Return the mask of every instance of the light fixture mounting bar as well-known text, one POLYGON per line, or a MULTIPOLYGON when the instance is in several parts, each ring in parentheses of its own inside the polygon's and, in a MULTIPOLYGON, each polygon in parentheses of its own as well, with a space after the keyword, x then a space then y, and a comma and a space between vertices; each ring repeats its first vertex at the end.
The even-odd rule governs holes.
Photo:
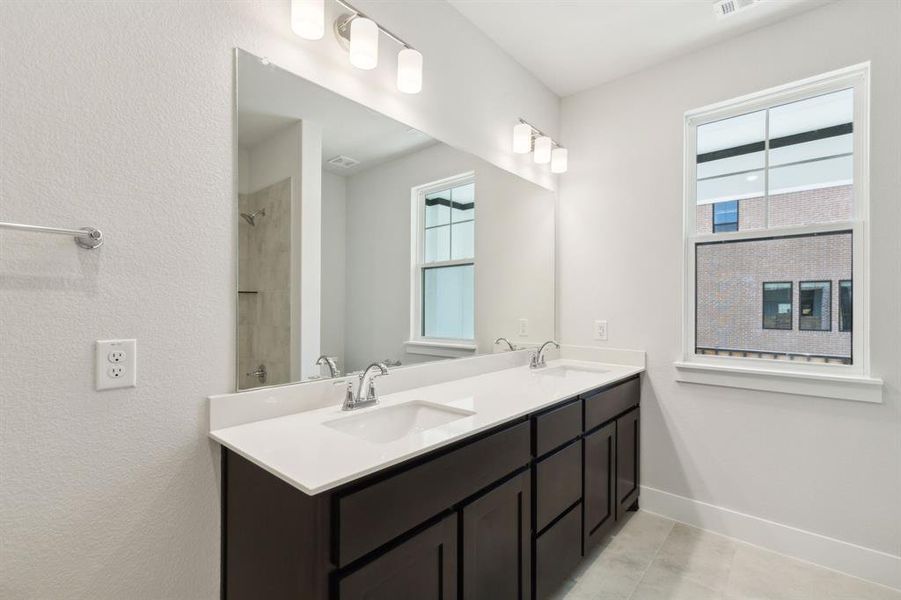
POLYGON ((546 134, 529 122, 521 117, 518 119, 519 123, 527 125, 531 128, 532 132, 532 143, 538 137, 550 137, 553 147, 561 148, 564 147, 551 137, 546 134))
POLYGON ((349 3, 344 0, 335 0, 337 3, 354 14, 339 26, 345 29, 349 24, 349 23, 353 18, 360 17, 369 19, 375 22, 380 32, 381 32, 403 47, 415 50, 416 48, 409 44, 404 40, 384 27, 376 21, 349 3))

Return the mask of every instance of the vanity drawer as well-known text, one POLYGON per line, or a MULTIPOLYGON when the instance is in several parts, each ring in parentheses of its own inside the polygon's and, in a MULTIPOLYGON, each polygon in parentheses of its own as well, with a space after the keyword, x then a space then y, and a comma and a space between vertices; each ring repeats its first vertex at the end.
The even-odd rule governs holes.
POLYGON ((560 586, 573 572, 581 559, 581 506, 577 505, 545 532, 536 541, 536 563, 535 567, 536 575, 536 599, 541 600, 552 596, 560 586))
POLYGON ((640 398, 640 381, 637 377, 627 381, 593 395, 585 396, 585 431, 590 430, 610 420, 620 414, 639 404, 640 398))
POLYGON ((530 423, 524 422, 492 434, 365 487, 350 492, 337 499, 336 515, 337 521, 336 546, 333 550, 336 566, 343 566, 442 512, 528 463, 530 459, 530 423))
POLYGON ((582 405, 578 399, 565 405, 551 410, 535 417, 535 455, 540 456, 566 443, 579 436, 582 430, 582 405))
POLYGON ((537 463, 535 468, 536 476, 536 496, 535 500, 536 514, 536 531, 540 531, 552 521, 581 498, 582 490, 582 447, 579 439, 537 463))

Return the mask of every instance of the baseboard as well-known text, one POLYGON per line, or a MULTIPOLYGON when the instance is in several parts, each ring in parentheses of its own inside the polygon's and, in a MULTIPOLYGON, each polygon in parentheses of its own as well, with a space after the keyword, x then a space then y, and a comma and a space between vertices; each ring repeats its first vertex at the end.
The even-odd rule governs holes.
POLYGON ((896 589, 901 589, 901 557, 864 547, 793 527, 648 487, 642 486, 640 501, 642 509, 686 524, 734 538, 750 544, 896 589))

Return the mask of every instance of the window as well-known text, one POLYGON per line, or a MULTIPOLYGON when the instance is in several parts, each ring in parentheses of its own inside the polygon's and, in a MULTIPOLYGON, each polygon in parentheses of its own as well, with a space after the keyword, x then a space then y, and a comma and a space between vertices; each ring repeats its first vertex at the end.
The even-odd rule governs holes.
POLYGON ((415 234, 413 252, 415 299, 412 318, 411 340, 462 342, 471 341, 475 339, 474 291, 475 245, 474 241, 475 207, 475 185, 473 175, 468 174, 413 189, 415 234))
POLYGON ((738 225, 739 221, 738 216, 738 200, 719 202, 713 204, 713 233, 738 231, 738 225))
POLYGON ((831 331, 831 281, 802 281, 799 285, 799 330, 804 331, 831 331))
POLYGON ((843 280, 839 282, 839 331, 844 332, 848 332, 852 331, 853 314, 852 305, 852 282, 849 280, 843 280))
POLYGON ((861 385, 874 385, 868 374, 867 332, 859 327, 852 332, 851 322, 861 323, 868 248, 864 237, 868 206, 866 155, 868 128, 867 115, 868 65, 861 65, 686 113, 684 360, 676 363, 681 381, 743 380, 739 387, 754 387, 753 377, 794 378, 792 386, 812 385, 809 374, 837 374, 861 378, 861 385), (833 325, 833 304, 837 302, 838 314, 833 325))
POLYGON ((793 321, 792 312, 792 304, 793 286, 791 282, 764 282, 763 287, 763 314, 762 325, 763 329, 774 329, 791 330, 793 321))

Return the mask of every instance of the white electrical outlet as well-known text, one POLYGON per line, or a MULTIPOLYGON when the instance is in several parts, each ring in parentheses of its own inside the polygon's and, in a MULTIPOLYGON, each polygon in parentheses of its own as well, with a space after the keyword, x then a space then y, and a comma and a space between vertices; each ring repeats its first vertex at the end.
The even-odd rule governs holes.
POLYGON ((607 322, 606 320, 596 320, 594 323, 594 340, 605 341, 608 339, 607 322))
POLYGON ((121 340, 97 340, 96 345, 95 370, 96 382, 96 389, 101 390, 132 387, 136 387, 136 339, 123 339, 121 340))
POLYGON ((519 327, 518 330, 518 335, 521 337, 527 337, 529 334, 529 323, 528 319, 519 319, 518 322, 519 327))

